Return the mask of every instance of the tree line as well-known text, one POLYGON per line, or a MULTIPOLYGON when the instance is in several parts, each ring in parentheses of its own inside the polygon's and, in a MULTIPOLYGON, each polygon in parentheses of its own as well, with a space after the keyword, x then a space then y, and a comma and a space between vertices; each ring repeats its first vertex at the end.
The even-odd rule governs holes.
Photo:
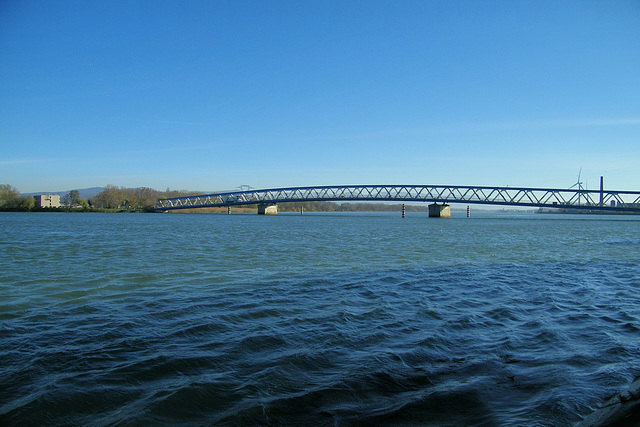
MULTIPOLYGON (((168 189, 164 192, 145 187, 133 188, 119 187, 112 185, 107 185, 104 190, 89 199, 81 198, 78 190, 73 190, 66 194, 61 196, 61 209, 74 210, 127 210, 152 211, 158 198, 180 197, 201 194, 198 192, 168 189)), ((18 189, 8 184, 0 184, 0 210, 9 211, 25 211, 42 210, 36 206, 35 197, 21 195, 18 189)))
POLYGON ((201 194, 201 192, 188 191, 184 190, 173 190, 159 191, 151 188, 145 187, 132 188, 118 187, 111 185, 107 185, 103 191, 99 193, 91 199, 91 205, 101 209, 143 210, 148 211, 152 211, 157 200, 161 198, 183 197, 201 194))
POLYGON ((0 210, 22 210, 27 211, 35 208, 35 198, 31 196, 20 196, 19 190, 8 184, 0 184, 0 210))

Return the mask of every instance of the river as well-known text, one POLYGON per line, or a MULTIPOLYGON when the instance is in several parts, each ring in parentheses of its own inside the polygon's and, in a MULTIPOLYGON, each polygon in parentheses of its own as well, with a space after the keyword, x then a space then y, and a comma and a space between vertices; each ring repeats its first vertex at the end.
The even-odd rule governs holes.
POLYGON ((456 211, 451 219, 427 218, 426 213, 409 213, 403 220, 398 213, 314 213, 261 216, 254 214, 124 214, 0 213, 0 425, 300 425, 341 426, 364 425, 574 425, 640 375, 640 224, 639 217, 472 212, 471 219, 456 211))

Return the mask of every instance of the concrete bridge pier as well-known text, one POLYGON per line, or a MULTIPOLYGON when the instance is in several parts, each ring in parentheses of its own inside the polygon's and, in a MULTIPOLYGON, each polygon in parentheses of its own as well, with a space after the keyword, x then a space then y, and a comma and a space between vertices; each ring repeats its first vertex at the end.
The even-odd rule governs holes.
POLYGON ((450 205, 444 203, 441 205, 436 204, 438 203, 433 203, 428 206, 428 216, 431 218, 449 218, 451 215, 451 210, 450 205))
POLYGON ((262 203, 258 205, 258 214, 263 215, 276 215, 278 211, 277 210, 277 204, 275 203, 262 203))

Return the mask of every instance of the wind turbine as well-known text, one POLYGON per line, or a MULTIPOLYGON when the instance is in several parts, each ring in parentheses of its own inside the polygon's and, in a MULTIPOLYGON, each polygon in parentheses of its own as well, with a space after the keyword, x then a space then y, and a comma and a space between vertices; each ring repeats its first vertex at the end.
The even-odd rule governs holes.
POLYGON ((584 190, 581 180, 581 175, 582 167, 580 167, 578 175, 577 182, 568 189, 572 189, 577 186, 578 192, 578 205, 580 205, 581 197, 581 190, 584 190))

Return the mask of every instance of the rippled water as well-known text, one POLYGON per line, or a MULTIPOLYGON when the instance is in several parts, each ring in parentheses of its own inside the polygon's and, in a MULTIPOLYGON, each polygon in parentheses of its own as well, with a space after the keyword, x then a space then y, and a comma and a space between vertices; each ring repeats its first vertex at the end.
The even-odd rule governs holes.
POLYGON ((488 425, 573 425, 640 375, 640 220, 630 217, 478 214, 470 218, 427 219, 425 214, 330 214, 280 215, 275 216, 194 214, 34 214, 4 213, 0 215, 0 424, 7 425, 488 425))

